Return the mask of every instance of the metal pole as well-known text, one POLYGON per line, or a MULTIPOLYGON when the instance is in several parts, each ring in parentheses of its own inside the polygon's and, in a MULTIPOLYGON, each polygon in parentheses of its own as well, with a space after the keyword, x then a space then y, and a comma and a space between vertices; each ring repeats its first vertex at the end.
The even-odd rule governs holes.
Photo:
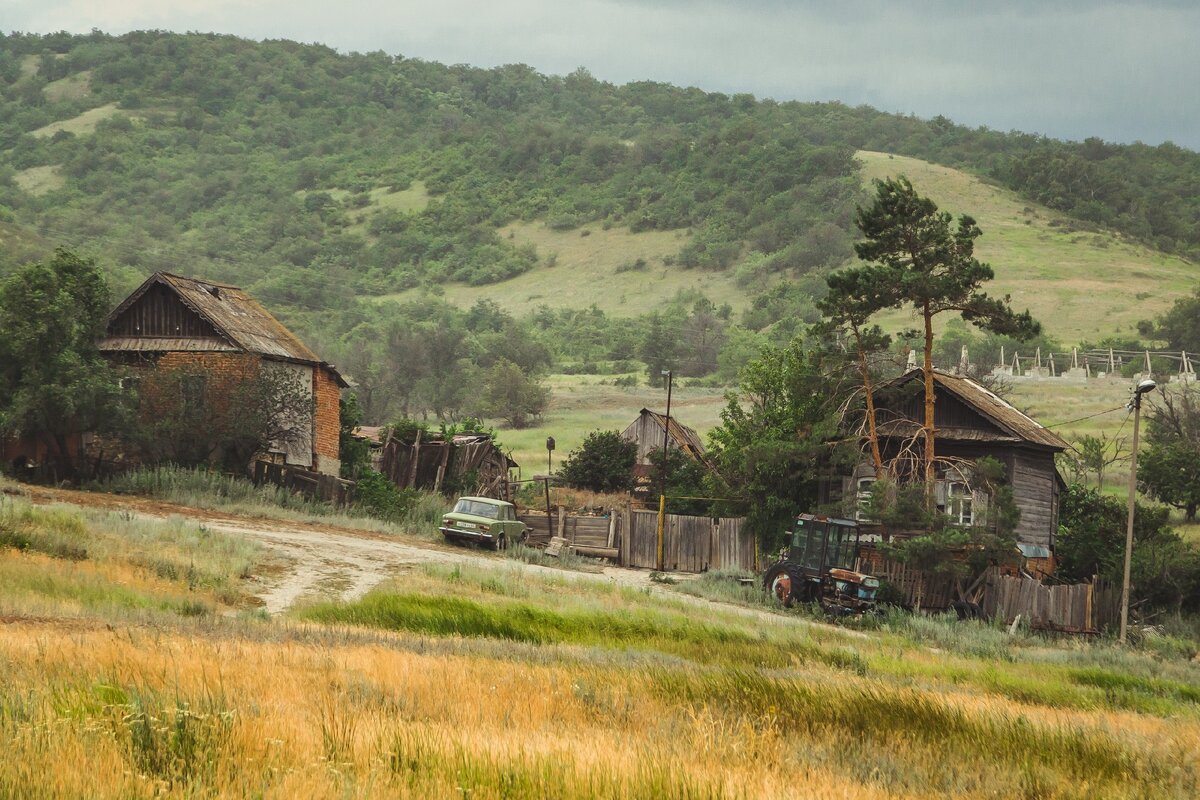
POLYGON ((1127 515, 1127 526, 1124 559, 1119 640, 1121 644, 1126 642, 1130 588, 1131 554, 1133 543, 1136 485, 1137 451, 1138 452, 1141 393, 1135 391, 1132 403, 1134 416, 1132 439, 1131 461, 1128 488, 1127 515))

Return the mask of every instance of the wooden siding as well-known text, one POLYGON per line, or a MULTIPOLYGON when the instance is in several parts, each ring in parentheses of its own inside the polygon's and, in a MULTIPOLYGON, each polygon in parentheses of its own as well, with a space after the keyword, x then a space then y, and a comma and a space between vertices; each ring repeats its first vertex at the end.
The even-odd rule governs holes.
POLYGON ((1058 516, 1058 493, 1053 454, 1016 451, 1012 454, 1010 477, 1014 500, 1020 511, 1020 518, 1016 530, 1018 541, 1023 544, 1051 547, 1054 541, 1058 516))
POLYGON ((114 337, 195 338, 225 341, 214 327, 189 308, 167 287, 160 285, 151 286, 137 302, 110 322, 107 335, 114 337))
MULTIPOLYGON (((935 428, 942 428, 980 431, 996 435, 1005 435, 1004 431, 956 396, 935 385, 935 428)), ((903 388, 904 395, 893 402, 882 399, 879 415, 881 421, 898 417, 922 423, 925 417, 923 384, 914 381, 903 388)))
MULTIPOLYGON (((634 442, 637 446, 637 464, 650 464, 649 454, 653 452, 660 452, 663 446, 664 430, 653 418, 646 414, 642 414, 622 432, 622 438, 634 442)), ((668 450, 679 450, 679 444, 672 438, 668 438, 668 450)))

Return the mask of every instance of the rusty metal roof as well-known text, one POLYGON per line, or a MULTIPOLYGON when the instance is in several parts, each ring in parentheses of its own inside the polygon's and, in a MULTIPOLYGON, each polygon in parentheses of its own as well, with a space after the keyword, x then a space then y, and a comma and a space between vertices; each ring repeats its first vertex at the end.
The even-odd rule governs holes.
MULTIPOLYGON (((968 378, 934 369, 934 383, 953 394, 1003 431, 1018 440, 1059 450, 1068 449, 1069 445, 1062 438, 984 387, 968 378)), ((923 370, 917 367, 891 382, 890 386, 901 386, 915 379, 923 379, 923 370)), ((979 434, 972 434, 972 438, 981 438, 979 434)), ((952 430, 946 429, 945 434, 950 435, 952 430)))
MULTIPOLYGON (((309 348, 260 304, 239 287, 180 276, 165 272, 158 272, 151 276, 109 315, 110 324, 131 307, 154 285, 161 284, 174 291, 182 303, 210 324, 231 346, 227 350, 248 352, 271 358, 300 362, 329 369, 344 386, 344 381, 333 366, 324 362, 309 348)), ((214 341, 195 338, 183 340, 146 337, 112 337, 101 342, 101 349, 133 351, 221 350, 214 341)))

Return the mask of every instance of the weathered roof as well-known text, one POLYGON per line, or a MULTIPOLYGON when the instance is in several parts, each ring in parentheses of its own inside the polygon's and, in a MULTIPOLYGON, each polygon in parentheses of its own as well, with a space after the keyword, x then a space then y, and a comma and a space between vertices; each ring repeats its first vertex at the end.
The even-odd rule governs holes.
MULTIPOLYGON (((299 362, 328 368, 341 384, 345 382, 332 366, 320 360, 318 356, 261 305, 239 287, 180 276, 165 272, 158 272, 151 276, 109 315, 110 325, 141 298, 152 286, 162 285, 173 291, 182 303, 211 325, 230 345, 229 350, 248 352, 271 358, 299 362)), ((100 349, 108 351, 132 351, 223 350, 215 342, 192 339, 141 337, 111 337, 100 342, 100 349)))
POLYGON ((202 352, 241 352, 239 348, 223 340, 179 337, 151 337, 111 336, 100 341, 99 349, 106 352, 174 352, 179 351, 202 352))
MULTIPOLYGON (((704 448, 700 436, 691 428, 680 423, 676 417, 672 416, 669 422, 669 429, 668 434, 680 448, 699 461, 707 466, 711 466, 704 454, 704 448)), ((649 416, 657 425, 661 429, 667 429, 667 416, 644 408, 639 413, 649 416)))
MULTIPOLYGON (((1012 438, 986 437, 980 432, 971 432, 969 438, 998 441, 1017 441, 1035 444, 1059 450, 1066 450, 1069 446, 1062 438, 984 387, 968 378, 936 370, 933 375, 935 384, 950 392, 995 425, 1012 438)), ((917 367, 891 382, 891 386, 901 386, 915 379, 923 379, 923 370, 917 367)), ((939 435, 952 435, 951 429, 939 429, 939 435)))

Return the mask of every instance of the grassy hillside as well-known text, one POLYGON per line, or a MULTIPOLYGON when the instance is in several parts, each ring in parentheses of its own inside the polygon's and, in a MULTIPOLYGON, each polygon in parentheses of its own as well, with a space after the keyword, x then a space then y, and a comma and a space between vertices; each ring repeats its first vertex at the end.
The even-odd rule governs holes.
MULTIPOLYGON (((864 185, 877 178, 907 175, 921 193, 932 198, 945 210, 973 215, 984 232, 976 253, 997 271, 992 293, 1011 295, 1017 308, 1029 308, 1052 336, 1063 342, 1093 341, 1109 336, 1136 337, 1136 323, 1165 311, 1176 299, 1190 292, 1200 278, 1198 267, 1183 258, 1162 253, 1108 229, 1083 230, 1069 218, 964 171, 892 154, 858 151, 864 185)), ((594 226, 557 232, 540 220, 503 227, 502 236, 537 249, 539 264, 520 276, 480 288, 451 283, 444 288, 444 298, 464 308, 485 297, 518 314, 543 305, 584 308, 594 304, 611 315, 634 316, 650 312, 681 290, 698 290, 718 304, 728 303, 740 311, 765 284, 738 285, 735 269, 724 271, 689 270, 667 263, 689 237, 685 230, 632 233, 626 228, 594 226), (631 269, 640 260, 645 264, 631 269)), ((909 315, 897 313, 882 318, 888 326, 897 329, 913 325, 909 315)), ((419 295, 413 290, 387 299, 410 299, 419 295)))
MULTIPOLYGON (((994 294, 1011 294, 1016 308, 1029 308, 1050 334, 1065 342, 1094 341, 1109 335, 1136 338, 1136 323, 1165 311, 1174 300, 1190 292, 1200 279, 1197 266, 1179 257, 1167 255, 1108 230, 1083 230, 1071 219, 967 173, 919 160, 879 152, 860 151, 864 181, 905 174, 919 191, 953 214, 971 214, 985 233, 977 242, 976 254, 995 268, 994 294)), ((895 315, 889 319, 896 327, 912 324, 908 318, 895 315)))

